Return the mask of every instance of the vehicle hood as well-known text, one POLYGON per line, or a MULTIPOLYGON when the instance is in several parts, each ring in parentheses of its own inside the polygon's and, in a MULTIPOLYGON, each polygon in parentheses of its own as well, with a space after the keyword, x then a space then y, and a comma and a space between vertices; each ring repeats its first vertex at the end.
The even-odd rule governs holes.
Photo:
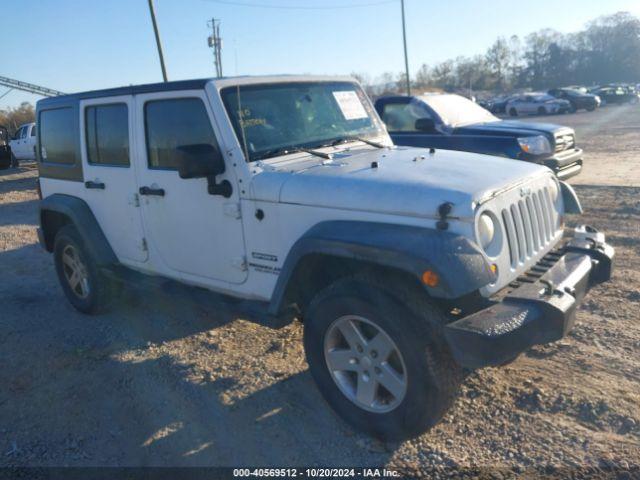
POLYGON ((556 124, 532 122, 526 122, 515 120, 502 120, 500 121, 468 125, 457 128, 455 133, 460 134, 476 134, 508 136, 529 136, 543 134, 552 137, 560 133, 564 134, 573 133, 573 129, 556 124))
POLYGON ((252 197, 258 200, 329 208, 364 211, 407 216, 436 218, 438 206, 445 202, 453 203, 452 217, 471 220, 476 206, 501 192, 543 175, 552 175, 548 169, 534 164, 473 153, 439 150, 431 154, 425 149, 402 147, 387 149, 368 149, 337 155, 331 163, 323 163, 322 159, 305 155, 290 155, 275 162, 255 167, 251 187, 252 197))

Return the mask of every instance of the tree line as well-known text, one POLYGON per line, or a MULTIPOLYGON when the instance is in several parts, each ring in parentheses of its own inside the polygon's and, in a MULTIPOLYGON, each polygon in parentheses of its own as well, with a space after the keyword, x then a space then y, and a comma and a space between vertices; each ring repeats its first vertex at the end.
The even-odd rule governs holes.
MULTIPOLYGON (((411 79, 411 84, 416 90, 434 88, 450 91, 463 90, 506 92, 516 89, 541 89, 569 85, 597 85, 616 82, 640 83, 640 19, 627 12, 619 12, 612 15, 600 17, 588 23, 584 29, 576 33, 564 34, 551 29, 543 29, 521 38, 516 35, 509 38, 499 37, 483 54, 470 57, 462 56, 433 65, 423 64, 411 79)), ((403 91, 406 75, 387 72, 373 80, 365 74, 354 74, 366 87, 370 94, 379 95, 403 91)))
POLYGON ((4 126, 9 130, 9 134, 13 135, 22 124, 35 122, 35 110, 33 105, 28 102, 22 102, 19 107, 11 108, 4 110, 0 110, 0 126, 4 126))

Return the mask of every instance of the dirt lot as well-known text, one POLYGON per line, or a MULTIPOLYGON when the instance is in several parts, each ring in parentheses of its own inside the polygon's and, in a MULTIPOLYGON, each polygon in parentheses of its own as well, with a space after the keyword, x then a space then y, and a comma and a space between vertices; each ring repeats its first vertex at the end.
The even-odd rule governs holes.
POLYGON ((201 292, 167 285, 162 291, 141 290, 130 293, 112 313, 94 317, 81 316, 68 305, 56 280, 51 257, 40 249, 36 241, 37 205, 34 169, 0 172, 0 466, 89 465, 258 465, 372 465, 422 469, 458 466, 500 466, 518 471, 536 466, 575 467, 627 466, 640 464, 640 151, 640 107, 605 107, 601 111, 548 118, 575 127, 587 155, 584 173, 574 182, 586 210, 583 218, 569 218, 569 223, 590 223, 606 231, 618 254, 614 281, 594 289, 579 311, 576 329, 564 341, 531 349, 507 367, 479 371, 468 376, 457 403, 441 424, 416 440, 385 445, 354 432, 336 417, 324 403, 308 373, 302 349, 300 324, 294 323, 277 329, 201 292))

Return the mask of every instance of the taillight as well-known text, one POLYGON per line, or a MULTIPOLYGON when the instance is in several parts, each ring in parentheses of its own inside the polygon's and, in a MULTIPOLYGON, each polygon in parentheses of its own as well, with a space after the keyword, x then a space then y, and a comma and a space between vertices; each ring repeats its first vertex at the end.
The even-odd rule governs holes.
POLYGON ((42 200, 42 193, 40 184, 40 180, 38 178, 36 182, 36 187, 39 199, 42 200))

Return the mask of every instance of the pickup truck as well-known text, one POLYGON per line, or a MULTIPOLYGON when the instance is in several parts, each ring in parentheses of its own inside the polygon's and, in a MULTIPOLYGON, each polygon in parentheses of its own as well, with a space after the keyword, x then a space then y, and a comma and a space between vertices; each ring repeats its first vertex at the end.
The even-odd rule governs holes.
POLYGON ((456 94, 426 94, 418 96, 388 96, 379 98, 375 103, 375 108, 386 125, 392 139, 396 145, 464 151, 505 157, 544 165, 552 169, 558 178, 564 180, 579 174, 582 168, 583 151, 575 146, 575 130, 560 125, 509 120, 502 120, 470 100, 456 94))
POLYGON ((13 165, 18 166, 18 161, 27 160, 35 160, 36 124, 32 122, 20 126, 10 143, 12 159, 13 165))

